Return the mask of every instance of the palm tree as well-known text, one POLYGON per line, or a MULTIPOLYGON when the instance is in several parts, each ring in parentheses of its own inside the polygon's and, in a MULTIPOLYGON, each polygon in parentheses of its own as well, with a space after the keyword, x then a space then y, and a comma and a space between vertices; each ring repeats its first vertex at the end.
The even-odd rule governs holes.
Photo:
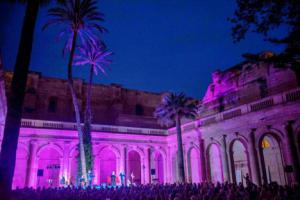
POLYGON ((182 139, 181 120, 184 118, 192 119, 196 117, 197 113, 197 105, 195 101, 191 99, 186 97, 183 93, 178 94, 170 93, 162 97, 162 102, 158 105, 154 113, 154 115, 158 120, 161 124, 169 126, 175 123, 177 132, 177 144, 178 152, 177 150, 178 166, 178 170, 179 174, 178 181, 181 182, 185 182, 184 161, 183 154, 182 139))
POLYGON ((93 169, 92 165, 93 163, 92 151, 91 136, 91 125, 92 121, 91 106, 91 95, 92 91, 91 88, 93 81, 93 74, 98 75, 98 69, 104 74, 106 74, 105 67, 111 64, 111 60, 106 59, 108 56, 112 55, 112 52, 108 51, 105 46, 102 42, 97 42, 95 46, 88 43, 77 48, 81 54, 75 55, 74 59, 74 65, 85 65, 90 64, 90 69, 88 85, 86 97, 86 103, 84 119, 84 124, 83 133, 84 135, 83 140, 85 152, 87 169, 88 171, 93 169))
POLYGON ((21 122, 22 112, 22 108, 24 99, 28 73, 31 56, 33 40, 34 40, 34 32, 39 9, 40 6, 47 4, 50 0, 7 0, 13 3, 26 3, 26 8, 21 32, 21 36, 19 45, 15 64, 14 73, 11 84, 7 104, 7 112, 5 122, 4 132, 1 149, 0 160, 0 190, 1 196, 5 199, 9 199, 9 194, 11 189, 15 165, 16 157, 16 153, 21 122))
POLYGON ((79 104, 75 91, 73 83, 73 75, 72 71, 73 67, 73 59, 77 41, 78 35, 83 43, 95 43, 95 36, 93 31, 102 32, 106 30, 101 26, 98 23, 103 21, 103 14, 97 10, 97 1, 93 0, 68 0, 61 3, 48 11, 49 15, 53 18, 47 22, 43 28, 44 29, 51 25, 61 25, 65 28, 60 32, 58 36, 61 37, 67 35, 68 38, 65 44, 65 48, 70 52, 69 56, 68 65, 68 83, 71 93, 75 112, 76 122, 78 132, 79 140, 80 157, 82 169, 82 175, 85 180, 87 180, 87 174, 83 141, 83 136, 81 124, 79 104))

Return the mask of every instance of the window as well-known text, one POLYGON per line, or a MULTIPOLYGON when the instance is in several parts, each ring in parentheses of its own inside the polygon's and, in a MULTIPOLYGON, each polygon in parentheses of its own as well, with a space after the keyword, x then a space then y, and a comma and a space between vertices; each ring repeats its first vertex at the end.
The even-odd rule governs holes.
POLYGON ((138 115, 144 115, 144 109, 142 105, 138 104, 137 104, 135 108, 135 114, 138 115))
POLYGON ((52 112, 52 113, 56 112, 57 106, 57 98, 55 97, 50 97, 49 99, 48 108, 48 112, 52 112))
POLYGON ((224 98, 222 95, 221 98, 220 96, 218 100, 219 102, 219 112, 223 112, 225 108, 224 102, 224 98))
POLYGON ((32 113, 36 110, 34 108, 28 107, 24 107, 24 111, 27 113, 32 113))
POLYGON ((27 90, 27 93, 35 95, 33 94, 36 94, 36 92, 35 88, 31 87, 30 86, 27 90))
POLYGON ((258 80, 259 87, 260 93, 260 97, 263 98, 267 96, 268 96, 268 90, 267 81, 265 79, 261 78, 259 79, 258 80))
POLYGON ((262 141, 262 148, 265 149, 269 148, 270 146, 270 144, 268 140, 264 138, 262 141))

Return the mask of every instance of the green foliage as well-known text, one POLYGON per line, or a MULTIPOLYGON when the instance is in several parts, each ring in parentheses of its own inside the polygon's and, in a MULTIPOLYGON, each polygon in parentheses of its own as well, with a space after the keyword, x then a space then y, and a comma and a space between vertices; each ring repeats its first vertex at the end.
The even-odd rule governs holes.
MULTIPOLYGON (((83 141, 85 153, 86 159, 86 168, 88 172, 90 170, 93 171, 93 157, 92 146, 91 129, 90 124, 86 123, 85 122, 83 129, 83 141)), ((82 169, 80 156, 78 154, 77 158, 78 162, 77 181, 82 175, 82 169)), ((79 150, 79 145, 78 143, 77 149, 79 150)))
MULTIPOLYGON (((77 178, 76 179, 78 183, 79 179, 82 175, 82 170, 81 161, 80 154, 78 152, 77 158, 77 178)), ((78 144, 77 147, 77 151, 79 152, 80 147, 78 146, 81 144, 78 144)))
POLYGON ((52 17, 46 23, 43 27, 43 30, 50 26, 57 25, 62 25, 63 29, 59 33, 57 36, 57 39, 66 38, 66 41, 64 45, 63 54, 67 51, 71 51, 73 37, 76 32, 80 39, 82 44, 89 43, 95 45, 98 38, 98 34, 108 31, 104 27, 98 24, 104 21, 103 14, 98 11, 97 2, 96 0, 69 0, 67 1, 62 1, 54 7, 48 10, 48 15, 52 17))
POLYGON ((233 39, 237 42, 245 38, 246 34, 249 32, 255 32, 264 35, 268 41, 281 44, 286 44, 287 46, 284 53, 291 58, 299 60, 300 56, 299 50, 300 48, 300 1, 298 0, 237 0, 237 8, 234 13, 233 17, 229 19, 233 26, 232 29, 232 33, 233 39), (282 27, 286 28, 288 34, 280 38, 272 36, 276 28, 280 28, 282 27))
POLYGON ((197 113, 197 102, 191 98, 187 98, 183 93, 177 94, 173 93, 169 93, 162 98, 162 102, 158 105, 154 113, 154 115, 158 120, 161 124, 169 126, 169 125, 173 125, 175 121, 177 116, 180 118, 184 117, 185 118, 190 118, 192 119, 196 117, 197 113))
POLYGON ((93 157, 92 142, 91 131, 91 127, 90 123, 86 123, 84 124, 83 133, 83 140, 85 153, 86 159, 86 168, 88 172, 90 170, 93 171, 93 157))

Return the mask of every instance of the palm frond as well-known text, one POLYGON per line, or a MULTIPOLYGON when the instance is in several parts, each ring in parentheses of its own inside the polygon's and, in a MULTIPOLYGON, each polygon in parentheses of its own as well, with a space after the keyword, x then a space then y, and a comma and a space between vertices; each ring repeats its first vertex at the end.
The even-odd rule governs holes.
POLYGON ((101 40, 97 40, 99 41, 95 41, 96 46, 92 43, 86 43, 82 45, 77 48, 79 53, 75 55, 74 60, 74 65, 84 65, 88 64, 93 66, 93 70, 96 75, 98 74, 98 70, 100 70, 106 76, 106 72, 105 68, 109 65, 110 65, 112 61, 107 58, 112 55, 112 52, 108 50, 101 40))
POLYGON ((97 38, 99 33, 102 33, 108 31, 104 27, 99 24, 104 21, 104 15, 98 11, 97 2, 96 0, 67 0, 59 3, 54 7, 48 10, 48 15, 52 18, 47 21, 44 25, 42 29, 44 30, 51 26, 55 25, 59 25, 64 26, 64 30, 60 32, 57 38, 62 39, 60 38, 67 37, 64 47, 63 53, 70 50, 70 44, 68 40, 70 37, 72 38, 74 32, 78 32, 77 33, 80 39, 81 43, 90 43, 96 45, 97 38))
POLYGON ((197 115, 197 103, 193 100, 189 98, 188 98, 182 93, 177 94, 173 93, 170 93, 164 96, 163 95, 161 102, 157 107, 154 113, 154 117, 156 117, 157 118, 159 123, 166 126, 173 125, 177 116, 181 118, 195 118, 197 115))

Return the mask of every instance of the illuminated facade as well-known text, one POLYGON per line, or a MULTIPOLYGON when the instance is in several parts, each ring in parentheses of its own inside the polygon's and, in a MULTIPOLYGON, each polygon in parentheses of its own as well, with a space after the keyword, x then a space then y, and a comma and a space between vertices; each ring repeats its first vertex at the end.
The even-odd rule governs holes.
MULTIPOLYGON (((288 69, 278 68, 268 65, 252 65, 244 63, 222 72, 218 71, 212 74, 212 80, 203 99, 199 103, 199 117, 193 121, 184 120, 182 127, 186 178, 188 182, 217 181, 244 182, 243 177, 249 174, 253 182, 257 184, 274 181, 283 184, 296 182, 297 171, 299 174, 300 128, 300 92, 294 72, 288 69)), ((114 171, 118 174, 123 171, 130 180, 130 174, 134 174, 134 182, 144 184, 152 182, 167 183, 175 182, 177 178, 176 161, 176 128, 166 128, 158 125, 152 114, 156 106, 160 102, 162 94, 125 89, 119 85, 113 84, 108 86, 102 85, 94 85, 92 101, 93 120, 92 133, 93 143, 95 184, 108 183, 110 174, 114 171)), ((48 186, 51 178, 53 186, 58 186, 61 177, 65 177, 68 182, 75 183, 77 171, 77 152, 76 147, 78 140, 74 120, 71 97, 65 80, 43 77, 37 73, 30 73, 27 87, 22 125, 17 153, 17 161, 14 179, 14 188, 28 186, 32 187, 43 186, 48 186)), ((2 76, 0 87, 0 106, 0 133, 2 138, 3 127, 6 108, 3 79, 7 89, 10 84, 12 74, 6 71, 2 76)), ((79 96, 84 98, 86 90, 86 84, 81 80, 75 80, 75 86, 79 96)), ((85 100, 81 98, 81 108, 84 108, 85 100)))

